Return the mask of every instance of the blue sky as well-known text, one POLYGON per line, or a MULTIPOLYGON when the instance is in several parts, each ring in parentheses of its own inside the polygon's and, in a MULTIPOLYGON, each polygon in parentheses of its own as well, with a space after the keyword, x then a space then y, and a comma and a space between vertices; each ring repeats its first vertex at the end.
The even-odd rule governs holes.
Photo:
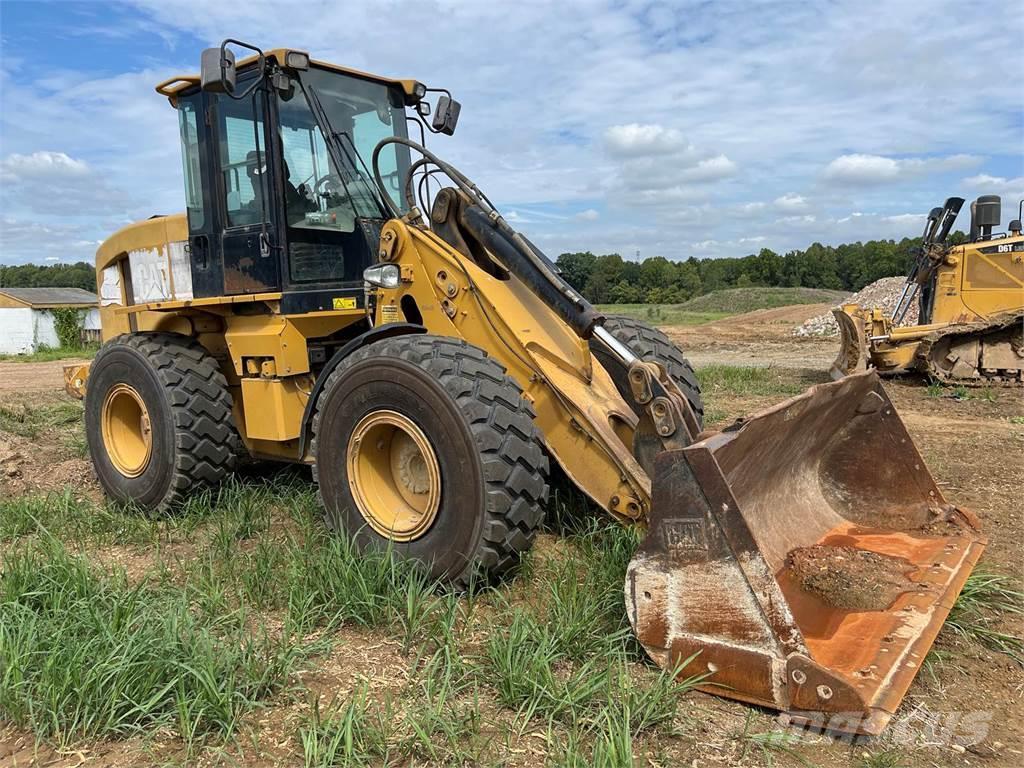
POLYGON ((452 90, 464 105, 456 137, 435 137, 430 145, 475 179, 527 235, 552 255, 573 249, 676 258, 743 255, 767 246, 781 252, 806 245, 919 234, 926 211, 950 195, 1002 194, 1005 222, 1024 193, 1024 118, 1019 84, 1024 65, 1019 2, 891 2, 885 5, 841 0, 794 2, 557 2, 473 3, 448 0, 378 0, 374 2, 156 0, 35 2, 0 0, 0 263, 90 260, 99 242, 126 222, 183 208, 175 114, 152 86, 169 75, 196 70, 201 49, 231 35, 264 46, 303 47, 319 58, 388 75, 409 76, 452 90))

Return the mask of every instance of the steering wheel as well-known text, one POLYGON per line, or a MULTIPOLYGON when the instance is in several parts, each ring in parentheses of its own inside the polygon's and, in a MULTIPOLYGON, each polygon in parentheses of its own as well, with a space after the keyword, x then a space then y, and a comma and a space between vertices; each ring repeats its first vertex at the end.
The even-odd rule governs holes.
POLYGON ((329 173, 318 179, 313 185, 313 195, 317 197, 329 198, 330 197, 341 197, 345 196, 345 187, 340 177, 333 173, 329 173))

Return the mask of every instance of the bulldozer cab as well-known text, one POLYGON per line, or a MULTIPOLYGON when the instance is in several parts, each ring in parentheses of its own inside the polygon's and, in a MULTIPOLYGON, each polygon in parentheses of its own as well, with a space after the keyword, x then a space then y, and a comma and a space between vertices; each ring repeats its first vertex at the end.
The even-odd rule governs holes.
MULTIPOLYGON (((280 292, 284 312, 295 313, 338 308, 339 300, 347 309, 363 306, 362 271, 373 262, 383 220, 391 216, 369 171, 373 150, 383 137, 407 137, 406 95, 400 84, 310 63, 305 69, 273 66, 273 77, 266 77, 274 53, 239 67, 233 93, 192 83, 172 99, 178 109, 186 196, 190 261, 194 298, 280 292)), ((403 206, 397 180, 409 169, 409 149, 393 143, 382 152, 379 163, 397 209, 403 206)))

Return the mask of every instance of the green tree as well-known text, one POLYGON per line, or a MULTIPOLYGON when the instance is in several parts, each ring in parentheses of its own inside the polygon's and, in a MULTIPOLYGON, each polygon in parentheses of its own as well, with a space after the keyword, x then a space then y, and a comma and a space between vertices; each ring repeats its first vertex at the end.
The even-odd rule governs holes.
POLYGON ((617 284, 612 287, 609 292, 609 303, 622 303, 627 304, 642 303, 644 298, 641 289, 635 283, 631 283, 625 280, 620 280, 617 284))
POLYGON ((597 260, 597 256, 589 252, 563 253, 558 257, 556 264, 560 270, 565 280, 577 290, 583 292, 587 286, 597 260))
POLYGON ((624 263, 620 255, 616 254, 608 254, 597 257, 595 265, 584 291, 584 295, 591 301, 595 303, 610 303, 612 288, 623 279, 624 263))
POLYGON ((61 264, 44 266, 33 264, 6 266, 0 264, 0 287, 75 287, 96 292, 96 276, 94 267, 86 262, 78 262, 74 264, 61 264))

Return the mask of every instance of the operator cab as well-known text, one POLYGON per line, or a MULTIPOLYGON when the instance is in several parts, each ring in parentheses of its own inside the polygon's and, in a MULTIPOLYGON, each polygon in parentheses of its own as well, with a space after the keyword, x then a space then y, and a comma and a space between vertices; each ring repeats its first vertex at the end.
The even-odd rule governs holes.
POLYGON ((410 168, 409 148, 395 142, 382 147, 376 163, 390 200, 384 200, 371 172, 374 150, 383 138, 408 138, 409 123, 437 133, 453 132, 459 104, 442 95, 431 125, 422 119, 431 111, 423 99, 429 89, 417 81, 382 78, 311 60, 306 53, 279 49, 266 52, 229 40, 220 48, 204 51, 201 75, 175 79, 156 87, 178 108, 184 172, 193 292, 196 297, 282 292, 281 311, 285 314, 364 306, 362 271, 374 262, 382 224, 406 206, 398 184, 410 168), (256 54, 236 64, 228 43, 251 49, 256 54))

